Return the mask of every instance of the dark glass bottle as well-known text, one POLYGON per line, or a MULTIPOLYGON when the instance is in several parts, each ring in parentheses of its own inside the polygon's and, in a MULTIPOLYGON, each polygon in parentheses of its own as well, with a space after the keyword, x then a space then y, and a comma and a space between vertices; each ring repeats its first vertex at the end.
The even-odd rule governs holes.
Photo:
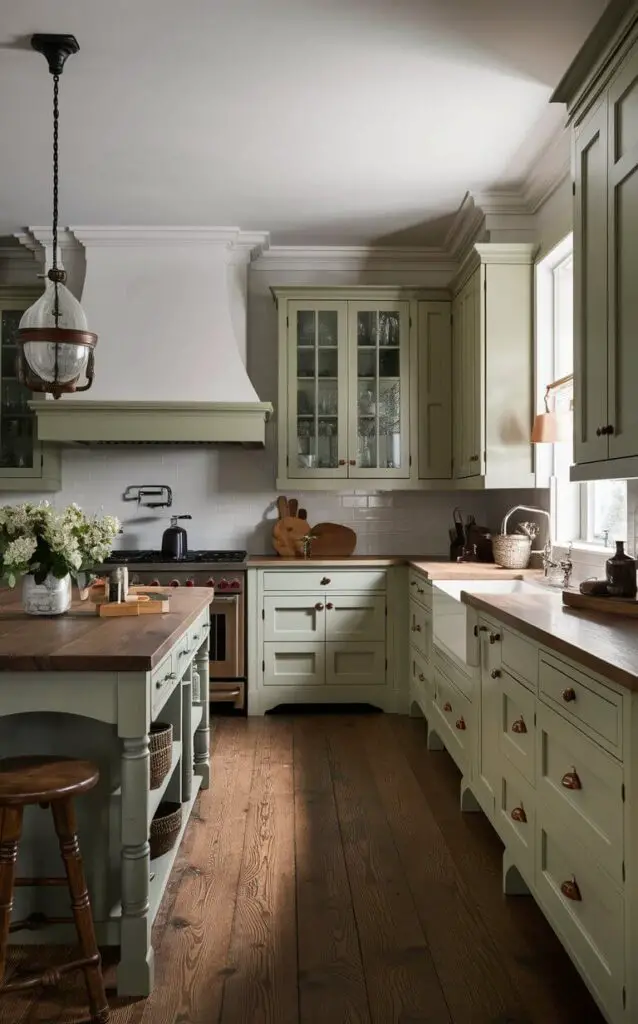
POLYGON ((637 593, 636 561, 624 552, 624 541, 616 541, 616 554, 606 561, 606 571, 608 592, 611 596, 629 598, 635 598, 637 593))

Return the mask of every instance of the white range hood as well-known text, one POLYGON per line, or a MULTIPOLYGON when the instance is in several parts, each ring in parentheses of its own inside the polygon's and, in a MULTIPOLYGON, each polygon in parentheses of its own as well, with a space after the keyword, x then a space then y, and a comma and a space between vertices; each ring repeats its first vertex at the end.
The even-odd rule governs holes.
MULTIPOLYGON (((252 254, 268 246, 268 236, 261 232, 246 232, 231 228, 189 228, 101 227, 71 227, 61 238, 61 261, 67 270, 69 287, 81 301, 91 329, 98 334, 95 379, 89 393, 31 402, 37 414, 39 440, 51 442, 97 444, 237 444, 263 448, 266 423, 273 405, 260 402, 246 371, 247 270, 252 254)), ((31 247, 43 247, 50 259, 51 230, 32 228, 19 239, 31 247)))

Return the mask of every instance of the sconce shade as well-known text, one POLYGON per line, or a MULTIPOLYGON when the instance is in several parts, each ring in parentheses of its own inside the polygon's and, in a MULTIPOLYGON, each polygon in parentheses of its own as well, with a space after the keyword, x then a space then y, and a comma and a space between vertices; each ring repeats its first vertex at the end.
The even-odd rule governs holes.
POLYGON ((536 415, 533 426, 531 437, 532 443, 553 443, 569 441, 571 436, 571 419, 569 415, 552 412, 544 412, 536 415))

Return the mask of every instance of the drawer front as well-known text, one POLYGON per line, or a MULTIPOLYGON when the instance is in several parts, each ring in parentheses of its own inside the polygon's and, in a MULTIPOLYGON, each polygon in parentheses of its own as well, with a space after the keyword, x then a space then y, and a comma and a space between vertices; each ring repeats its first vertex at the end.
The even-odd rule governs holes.
POLYGON ((325 643, 263 643, 263 686, 290 687, 325 686, 325 643))
POLYGON ((263 572, 263 586, 265 591, 304 591, 320 594, 329 591, 336 591, 340 592, 355 591, 367 592, 371 591, 386 592, 386 570, 337 570, 328 568, 324 570, 268 570, 263 572))
POLYGON ((189 634, 190 645, 193 656, 196 655, 201 646, 204 642, 210 627, 210 616, 208 613, 191 627, 189 634))
POLYGON ((265 595, 263 599, 264 640, 268 642, 290 642, 297 643, 304 642, 317 643, 325 640, 326 610, 325 612, 326 600, 323 594, 315 595, 265 595))
POLYGON ((410 630, 410 644, 428 660, 430 656, 431 636, 431 613, 411 598, 410 599, 409 606, 410 630))
POLYGON ((160 664, 153 672, 151 676, 151 714, 153 719, 163 706, 174 688, 178 683, 178 679, 177 672, 174 665, 174 657, 175 653, 173 650, 168 656, 164 658, 160 664))
POLYGON ((476 676, 476 670, 469 669, 471 676, 464 672, 455 664, 433 643, 431 658, 434 664, 453 685, 470 703, 474 697, 473 687, 476 676))
POLYGON ((538 660, 539 650, 537 646, 508 629, 502 628, 502 662, 514 676, 536 692, 538 682, 538 660))
POLYGON ((188 631, 175 647, 173 653, 173 667, 179 679, 183 676, 185 670, 190 663, 194 653, 193 649, 191 632, 188 631))
POLYGON ((428 718, 432 693, 431 664, 412 648, 410 652, 410 700, 418 703, 425 717, 428 718))
POLYGON ((326 600, 326 639, 330 641, 384 641, 386 630, 386 601, 384 596, 354 594, 350 596, 339 595, 326 600))
POLYGON ((535 731, 535 712, 536 698, 526 687, 512 677, 506 670, 502 668, 500 683, 500 713, 499 746, 501 752, 532 786, 535 782, 535 752, 536 746, 535 731))
POLYGON ((470 762, 471 713, 473 708, 470 703, 449 679, 435 665, 434 672, 434 691, 432 705, 432 717, 440 723, 437 730, 448 751, 460 769, 465 772, 470 762))
POLYGON ((537 752, 538 774, 537 787, 539 806, 544 802, 550 811, 574 837, 574 841, 582 841, 605 869, 621 884, 622 879, 623 835, 622 767, 617 761, 553 711, 539 704, 537 712, 537 752))
POLYGON ((329 642, 325 644, 326 652, 326 681, 328 685, 343 686, 384 686, 386 682, 386 648, 384 642, 329 642))
POLYGON ((536 894, 554 928, 612 1018, 616 1020, 625 1019, 622 1009, 622 991, 624 983, 624 896, 614 883, 587 855, 572 837, 544 814, 539 803, 537 813, 536 840, 536 894))
POLYGON ((566 663, 560 661, 543 650, 540 659, 539 683, 541 698, 566 718, 572 721, 603 746, 618 756, 622 756, 622 700, 620 695, 566 663))
POLYGON ((535 792, 523 777, 505 762, 502 770, 500 791, 497 795, 497 827, 503 841, 510 852, 516 865, 521 871, 529 885, 533 887, 534 879, 535 835, 535 792))
POLYGON ((415 571, 411 570, 409 573, 409 590, 410 598, 424 606, 425 608, 430 609, 432 604, 432 591, 431 584, 415 571))

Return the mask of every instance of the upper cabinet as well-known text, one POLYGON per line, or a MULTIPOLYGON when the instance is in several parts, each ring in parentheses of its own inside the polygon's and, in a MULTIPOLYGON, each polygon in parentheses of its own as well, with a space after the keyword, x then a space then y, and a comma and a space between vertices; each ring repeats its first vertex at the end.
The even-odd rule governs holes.
POLYGON ((352 488, 354 481, 366 481, 382 489, 432 487, 431 481, 451 480, 451 379, 450 302, 400 288, 351 289, 285 288, 274 290, 279 312, 278 486, 296 490, 352 488))
POLYGON ((476 488, 535 487, 533 447, 531 443, 533 378, 533 262, 535 246, 527 243, 508 244, 485 243, 476 245, 457 277, 453 303, 453 473, 459 487, 476 488))
POLYGON ((37 442, 35 413, 30 409, 28 403, 34 395, 17 380, 16 371, 17 348, 15 338, 23 312, 33 303, 40 293, 38 289, 16 289, 0 288, 0 495, 5 491, 29 492, 56 491, 60 489, 60 453, 37 442))
POLYGON ((635 284, 638 272, 638 25, 638 5, 612 3, 554 94, 553 100, 567 103, 572 126, 574 187, 574 318, 575 327, 574 454, 573 480, 638 476, 638 289, 635 284))

